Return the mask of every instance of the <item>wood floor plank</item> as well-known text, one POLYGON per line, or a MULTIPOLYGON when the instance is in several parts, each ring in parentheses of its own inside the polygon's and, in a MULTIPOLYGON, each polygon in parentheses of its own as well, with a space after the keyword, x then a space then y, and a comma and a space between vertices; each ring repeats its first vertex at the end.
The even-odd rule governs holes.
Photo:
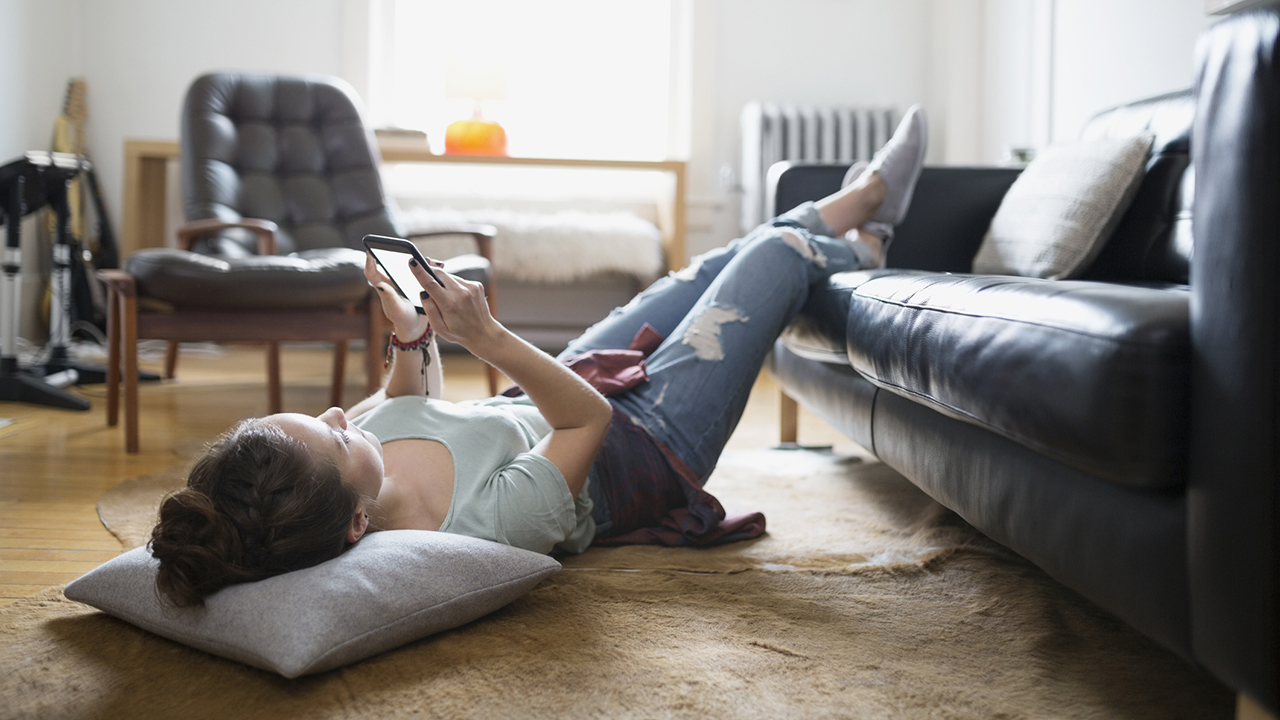
MULTIPOLYGON (((6 527, 17 529, 38 529, 43 527, 47 527, 58 521, 54 518, 42 520, 38 518, 11 518, 5 520, 6 527)), ((79 528, 86 529, 96 524, 100 526, 100 521, 95 517, 84 517, 76 520, 70 526, 74 528, 79 528)))
POLYGON ((15 584, 36 585, 44 587, 64 585, 81 576, 84 572, 43 572, 34 571, 30 572, 0 572, 0 584, 15 584))
POLYGON ((0 563, 7 561, 51 561, 92 562, 101 563, 111 559, 119 554, 119 550, 79 550, 63 548, 51 549, 26 549, 0 548, 0 563))
POLYGON ((2 501, 0 505, 0 516, 7 515, 11 512, 20 513, 21 517, 32 519, 73 521, 87 518, 92 519, 97 519, 96 503, 66 503, 43 501, 37 501, 18 503, 11 501, 2 501))
POLYGON ((54 550, 80 550, 106 552, 119 552, 121 548, 120 542, 113 537, 104 539, 80 540, 57 537, 49 538, 18 538, 0 537, 0 550, 9 549, 54 550))
POLYGON ((0 598, 22 598, 37 594, 43 590, 45 586, 37 585, 0 584, 0 598))
POLYGON ((45 560, 11 560, 0 557, 0 573, 69 573, 78 575, 89 571, 101 564, 101 562, 87 561, 45 560))
POLYGON ((38 540, 46 540, 65 539, 69 541, 115 539, 100 523, 94 528, 39 527, 35 528, 14 528, 0 526, 0 538, 9 539, 38 540))

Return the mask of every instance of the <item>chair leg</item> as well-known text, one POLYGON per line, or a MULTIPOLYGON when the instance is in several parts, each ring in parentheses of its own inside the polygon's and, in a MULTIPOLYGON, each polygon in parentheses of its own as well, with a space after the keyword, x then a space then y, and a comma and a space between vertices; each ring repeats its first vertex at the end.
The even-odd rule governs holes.
POLYGON ((276 414, 282 412, 282 393, 280 377, 280 358, 279 353, 280 347, 278 342, 268 342, 267 348, 268 392, 268 414, 276 414))
POLYGON ((168 379, 174 379, 176 371, 176 363, 178 358, 179 344, 177 341, 169 341, 166 348, 165 367, 165 377, 168 379))
POLYGON ((496 368, 486 363, 489 395, 495 397, 498 393, 499 372, 496 368))
POLYGON ((107 296, 107 333, 108 357, 106 382, 107 386, 106 409, 108 426, 113 427, 118 424, 119 408, 119 400, 121 325, 119 293, 112 287, 108 285, 107 296))
POLYGON ((348 344, 345 340, 335 342, 334 351, 332 384, 331 382, 330 407, 341 407, 344 385, 345 366, 348 344))
POLYGON ((798 403, 793 399, 780 390, 780 443, 798 443, 798 403))
POLYGON ((136 296, 123 296, 121 304, 121 323, 122 329, 120 349, 123 359, 123 368, 125 416, 126 453, 139 453, 139 395, 138 388, 137 307, 136 296))

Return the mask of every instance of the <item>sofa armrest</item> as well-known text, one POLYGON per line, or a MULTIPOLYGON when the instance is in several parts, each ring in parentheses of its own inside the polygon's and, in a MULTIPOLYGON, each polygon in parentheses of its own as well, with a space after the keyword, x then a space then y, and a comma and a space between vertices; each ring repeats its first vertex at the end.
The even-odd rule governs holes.
POLYGON ((1217 23, 1200 38, 1196 112, 1191 148, 1197 178, 1192 216, 1195 253, 1191 268, 1192 416, 1187 502, 1192 641, 1195 658, 1230 686, 1249 695, 1273 712, 1277 710, 1277 610, 1280 552, 1280 386, 1280 286, 1275 279, 1280 276, 1280 164, 1276 163, 1280 123, 1280 14, 1270 9, 1239 13, 1217 23))
MULTIPOLYGON (((1022 170, 1016 168, 939 166, 924 168, 913 197, 913 202, 903 223, 897 227, 894 242, 888 254, 888 266, 943 272, 970 272, 972 260, 1003 197, 1022 170)), ((773 214, 784 212, 806 201, 817 200, 838 190, 847 165, 779 163, 770 170, 766 194, 772 201, 773 214)))

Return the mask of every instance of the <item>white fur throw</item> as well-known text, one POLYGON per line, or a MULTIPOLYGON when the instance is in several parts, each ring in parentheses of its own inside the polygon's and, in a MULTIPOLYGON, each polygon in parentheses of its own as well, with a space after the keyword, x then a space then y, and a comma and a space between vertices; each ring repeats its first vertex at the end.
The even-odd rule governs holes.
MULTIPOLYGON (((568 282, 609 271, 633 275, 645 284, 656 278, 664 267, 661 233, 652 223, 626 213, 596 213, 565 211, 547 214, 494 209, 461 211, 450 209, 417 208, 400 212, 403 229, 409 235, 462 222, 493 224, 498 230, 494 243, 494 264, 498 277, 534 282, 568 282)), ((476 252, 474 241, 468 236, 451 235, 436 239, 414 240, 424 254, 439 258, 476 252)))

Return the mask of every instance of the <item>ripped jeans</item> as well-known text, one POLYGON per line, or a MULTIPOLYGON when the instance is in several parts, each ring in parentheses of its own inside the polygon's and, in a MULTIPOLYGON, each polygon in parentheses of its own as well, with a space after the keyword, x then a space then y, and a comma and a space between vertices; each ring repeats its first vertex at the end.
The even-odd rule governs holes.
POLYGON ((595 349, 625 348, 646 322, 667 338, 647 360, 650 381, 612 398, 618 407, 676 455, 704 482, 714 469, 725 444, 738 423, 759 372, 777 337, 800 311, 811 287, 835 273, 869 266, 871 258, 865 247, 834 238, 834 232, 821 218, 812 203, 806 203, 760 226, 743 238, 694 258, 689 266, 658 281, 570 343, 561 358, 595 349))

